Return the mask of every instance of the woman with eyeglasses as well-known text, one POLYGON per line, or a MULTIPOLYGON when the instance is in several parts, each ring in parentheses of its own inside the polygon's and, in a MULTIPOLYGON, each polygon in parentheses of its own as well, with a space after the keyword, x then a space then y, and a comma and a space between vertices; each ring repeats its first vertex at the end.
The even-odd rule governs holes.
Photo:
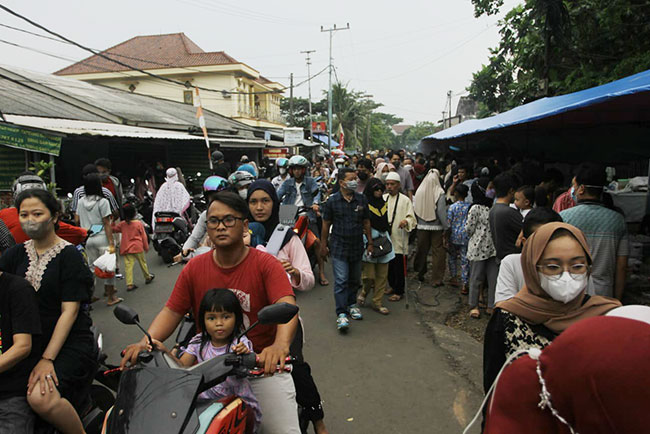
POLYGON ((568 224, 556 222, 543 225, 526 240, 521 257, 525 284, 515 297, 496 304, 496 309, 487 327, 485 336, 483 364, 484 376, 484 391, 488 390, 508 357, 521 349, 536 348, 542 349, 567 328, 581 319, 602 315, 622 304, 618 300, 601 296, 589 296, 586 292, 592 261, 588 245, 583 233, 577 228, 568 224))

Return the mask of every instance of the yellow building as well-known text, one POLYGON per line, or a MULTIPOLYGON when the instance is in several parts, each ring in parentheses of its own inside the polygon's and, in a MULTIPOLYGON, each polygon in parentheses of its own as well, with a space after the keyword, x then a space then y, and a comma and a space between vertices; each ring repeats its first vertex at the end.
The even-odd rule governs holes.
POLYGON ((128 65, 128 67, 96 55, 92 56, 56 72, 55 74, 146 95, 193 104, 193 90, 149 76, 134 69, 141 70, 195 86, 218 90, 222 92, 200 91, 202 104, 204 108, 253 126, 273 128, 285 127, 280 111, 280 104, 285 86, 264 78, 258 71, 223 52, 205 52, 182 33, 161 35, 138 36, 101 52, 106 56, 128 65))

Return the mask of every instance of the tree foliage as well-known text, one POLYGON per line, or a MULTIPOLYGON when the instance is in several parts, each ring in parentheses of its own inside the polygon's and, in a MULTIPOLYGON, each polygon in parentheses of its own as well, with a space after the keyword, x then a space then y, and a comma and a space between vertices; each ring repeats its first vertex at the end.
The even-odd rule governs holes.
POLYGON ((404 131, 402 135, 398 139, 398 144, 397 148, 407 148, 414 149, 420 142, 422 138, 441 130, 442 127, 431 122, 417 122, 416 125, 411 127, 404 131))
MULTIPOLYGON (((490 50, 489 62, 474 74, 469 90, 472 97, 479 102, 481 113, 485 115, 506 110, 541 97, 570 93, 616 80, 650 68, 650 3, 642 0, 528 0, 509 11, 500 23, 501 40, 498 46, 490 50)), ((477 16, 496 14, 503 4, 503 0, 472 0, 477 16)))

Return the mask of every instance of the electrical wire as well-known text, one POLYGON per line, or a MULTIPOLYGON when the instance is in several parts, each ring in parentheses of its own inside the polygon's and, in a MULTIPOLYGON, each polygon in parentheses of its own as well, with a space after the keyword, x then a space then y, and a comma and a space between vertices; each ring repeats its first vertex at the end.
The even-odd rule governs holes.
MULTIPOLYGON (((115 63, 153 78, 179 85, 188 88, 185 83, 140 69, 121 61, 109 57, 100 51, 89 48, 75 41, 65 37, 26 17, 1 4, 0 9, 52 35, 93 54, 115 63)), ((283 92, 279 90, 254 92, 248 92, 230 91, 223 89, 219 90, 215 89, 198 86, 190 86, 198 89, 210 92, 216 92, 224 94, 240 94, 247 95, 270 94, 276 94, 283 92)))

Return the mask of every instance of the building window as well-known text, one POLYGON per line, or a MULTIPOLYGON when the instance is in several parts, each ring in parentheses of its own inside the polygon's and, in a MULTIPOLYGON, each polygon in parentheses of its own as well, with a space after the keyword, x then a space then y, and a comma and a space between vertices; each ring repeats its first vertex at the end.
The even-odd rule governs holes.
POLYGON ((191 90, 187 90, 183 91, 183 101, 186 105, 187 104, 193 105, 193 91, 191 90))

